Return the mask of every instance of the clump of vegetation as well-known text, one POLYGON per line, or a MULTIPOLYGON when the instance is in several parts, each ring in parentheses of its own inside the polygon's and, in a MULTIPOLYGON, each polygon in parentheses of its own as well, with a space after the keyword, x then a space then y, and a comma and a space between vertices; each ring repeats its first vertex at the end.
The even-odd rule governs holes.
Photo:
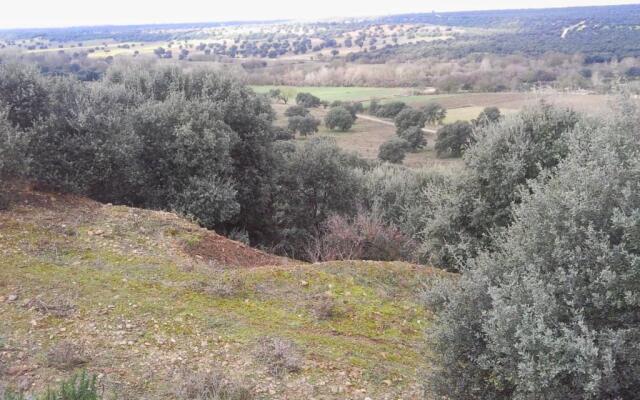
MULTIPOLYGON (((378 105, 375 109, 375 115, 382 118, 395 118, 403 109, 408 106, 403 102, 396 101, 392 102, 381 104, 383 105, 378 105)), ((371 106, 370 109, 371 111, 371 106)))
POLYGON ((311 135, 318 132, 318 128, 320 124, 320 120, 312 116, 308 115, 303 117, 301 116, 293 116, 288 119, 288 129, 292 132, 298 132, 300 135, 305 136, 311 135))
POLYGON ((218 369, 215 369, 211 372, 185 373, 180 380, 179 388, 176 394, 176 398, 184 400, 250 400, 254 399, 253 391, 250 387, 243 383, 236 380, 230 379, 218 369))
POLYGON ((349 260, 369 260, 386 261, 397 260, 412 261, 417 247, 416 243, 392 224, 383 222, 380 217, 360 211, 352 220, 336 215, 329 218, 323 227, 320 236, 312 241, 308 249, 309 257, 314 261, 349 260))
POLYGON ((403 130, 397 132, 398 136, 403 139, 407 141, 410 150, 415 151, 422 149, 427 146, 427 141, 422 127, 417 126, 413 126, 403 130))
POLYGON ((284 114, 285 116, 290 117, 297 116, 304 117, 310 114, 309 110, 303 106, 299 105, 296 105, 288 107, 284 114))
POLYGON ((476 254, 481 249, 491 249, 494 237, 490 230, 507 227, 512 222, 512 205, 519 203, 528 181, 537 178, 541 171, 553 169, 566 154, 565 135, 581 120, 576 113, 565 109, 560 109, 543 103, 504 118, 500 123, 489 125, 475 132, 476 143, 467 150, 464 156, 465 170, 456 180, 443 186, 427 187, 424 200, 435 206, 430 210, 426 209, 424 214, 425 228, 421 238, 425 258, 437 265, 456 270, 460 262, 476 254))
POLYGON ((354 116, 345 108, 341 106, 337 106, 330 109, 325 117, 325 124, 328 128, 332 130, 337 129, 343 132, 349 130, 352 126, 354 122, 354 116))
POLYGON ((64 340, 57 343, 50 348, 47 354, 47 362, 49 366, 64 370, 71 370, 88 362, 88 358, 85 351, 84 347, 76 343, 66 340, 64 340))
POLYGON ((315 317, 319 320, 331 320, 340 317, 343 313, 336 301, 332 296, 326 294, 322 294, 315 297, 312 306, 312 310, 315 317))
MULTIPOLYGON (((493 232, 496 242, 492 251, 484 251, 467 262, 459 282, 435 288, 430 296, 431 304, 438 306, 438 321, 432 325, 431 335, 439 366, 426 382, 438 395, 452 399, 497 398, 636 398, 639 383, 640 363, 637 357, 637 298, 628 294, 638 290, 637 267, 640 258, 639 237, 640 143, 637 105, 625 105, 622 110, 602 121, 581 123, 572 130, 561 134, 567 156, 552 163, 557 166, 530 183, 514 211, 512 224, 503 231, 493 232)), ((555 146, 548 148, 539 140, 540 159, 549 162, 555 146)), ((555 128, 536 131, 535 135, 551 139, 555 128)), ((501 126, 515 139, 521 130, 507 129, 515 120, 501 126)), ((507 137, 490 135, 486 140, 493 142, 507 137)))
POLYGON ((424 128, 426 121, 426 117, 424 113, 418 110, 408 107, 406 107, 396 115, 394 121, 396 128, 397 132, 401 132, 413 127, 424 128))
POLYGON ((255 355, 257 360, 265 364, 268 368, 269 372, 276 376, 282 376, 288 373, 293 373, 298 372, 302 369, 303 363, 303 358, 296 344, 290 340, 278 337, 263 337, 258 341, 255 355))
POLYGON ((33 399, 38 400, 101 400, 102 397, 98 390, 97 383, 97 377, 94 375, 88 375, 85 370, 81 374, 75 375, 69 380, 63 381, 58 389, 48 389, 45 394, 36 397, 31 396, 27 397, 23 394, 9 391, 0 392, 2 400, 29 400, 33 399))
POLYGON ((451 124, 446 125, 440 128, 437 133, 437 137, 435 145, 435 149, 438 156, 460 157, 463 153, 471 144, 473 132, 473 127, 469 122, 463 121, 458 121, 451 124))
POLYGON ((425 106, 421 110, 425 118, 425 122, 431 125, 439 125, 443 122, 447 115, 447 111, 444 107, 437 103, 430 103, 425 106))
POLYGON ((502 119, 502 115, 500 111, 497 107, 486 107, 478 116, 476 119, 472 120, 472 124, 477 127, 481 127, 498 122, 502 119))
POLYGON ((296 104, 300 105, 306 108, 313 108, 321 106, 321 100, 317 97, 309 93, 301 92, 296 95, 296 104))
POLYGON ((396 164, 401 164, 405 157, 407 151, 411 148, 411 144, 406 140, 400 137, 394 137, 385 142, 380 145, 378 156, 379 160, 385 161, 396 164))

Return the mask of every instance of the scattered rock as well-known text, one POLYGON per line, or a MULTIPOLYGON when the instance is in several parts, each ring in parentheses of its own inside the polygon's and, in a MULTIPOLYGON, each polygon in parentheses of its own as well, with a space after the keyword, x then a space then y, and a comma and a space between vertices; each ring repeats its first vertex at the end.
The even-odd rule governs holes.
POLYGON ((17 300, 18 299, 18 295, 16 294, 10 294, 9 296, 8 294, 7 301, 9 302, 13 302, 17 300))

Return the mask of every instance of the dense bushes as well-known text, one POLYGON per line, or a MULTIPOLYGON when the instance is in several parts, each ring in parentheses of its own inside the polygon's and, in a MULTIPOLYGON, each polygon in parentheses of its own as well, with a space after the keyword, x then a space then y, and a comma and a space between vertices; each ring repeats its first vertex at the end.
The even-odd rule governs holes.
POLYGON ((463 153, 465 149, 471 145, 472 133, 472 125, 465 121, 458 121, 441 127, 437 132, 437 139, 434 147, 438 156, 444 155, 454 157, 460 157, 463 153))
MULTIPOLYGON (((551 150, 559 145, 538 141, 539 148, 548 150, 541 153, 540 161, 556 165, 559 153, 569 153, 557 166, 531 183, 513 214, 513 223, 504 232, 494 232, 496 243, 492 252, 483 252, 467 263, 460 281, 434 290, 429 298, 439 307, 438 319, 431 333, 439 367, 426 382, 443 398, 452 399, 569 399, 636 398, 640 374, 637 339, 640 335, 637 296, 631 295, 639 291, 640 239, 640 196, 640 119, 636 106, 626 106, 622 111, 604 121, 582 123, 574 130, 562 135, 565 149, 551 150)), ((506 136, 487 133, 489 142, 505 142, 506 136)), ((559 129, 541 130, 548 141, 559 134, 559 129)), ((509 121, 502 129, 514 123, 509 121)))
POLYGON ((424 214, 429 219, 423 239, 425 253, 435 264, 456 269, 457 260, 463 260, 484 248, 490 248, 493 238, 490 233, 491 229, 509 226, 511 219, 512 204, 520 202, 523 187, 528 181, 537 177, 541 171, 555 166, 566 154, 564 135, 575 126, 579 119, 575 113, 568 110, 558 109, 546 104, 540 104, 504 118, 501 122, 489 125, 475 132, 476 144, 468 149, 464 157, 466 169, 448 188, 432 188, 435 192, 428 195, 429 200, 439 204, 431 216, 424 214))
MULTIPOLYGON (((376 105, 374 109, 375 111, 375 115, 382 118, 395 118, 407 105, 403 102, 391 102, 383 104, 379 105, 376 105)), ((369 107, 370 112, 373 112, 371 107, 369 107)))

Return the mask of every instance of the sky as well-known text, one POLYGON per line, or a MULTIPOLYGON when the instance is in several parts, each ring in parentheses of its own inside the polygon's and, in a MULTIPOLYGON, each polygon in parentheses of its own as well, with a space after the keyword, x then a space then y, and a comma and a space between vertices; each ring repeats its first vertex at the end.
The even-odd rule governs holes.
POLYGON ((634 4, 640 1, 610 0, 470 0, 394 0, 390 1, 372 0, 226 0, 105 0, 3 0, 0 9, 0 29, 35 27, 54 27, 100 25, 116 25, 185 22, 198 22, 263 20, 282 19, 313 20, 340 17, 372 16, 414 12, 477 10, 486 9, 533 8, 619 4, 634 4))

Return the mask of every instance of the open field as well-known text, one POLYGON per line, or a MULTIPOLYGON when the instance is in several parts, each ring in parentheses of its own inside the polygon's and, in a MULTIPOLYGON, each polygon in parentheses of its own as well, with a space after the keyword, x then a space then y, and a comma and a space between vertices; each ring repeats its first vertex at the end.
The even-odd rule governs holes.
POLYGON ((600 110, 615 97, 611 95, 592 94, 573 92, 562 92, 550 90, 544 91, 518 92, 435 94, 425 94, 417 95, 412 93, 425 90, 408 88, 360 87, 327 87, 303 86, 299 87, 289 86, 250 86, 258 93, 268 93, 269 89, 278 88, 287 90, 294 94, 290 102, 294 103, 295 94, 302 92, 308 92, 318 97, 322 100, 333 101, 337 100, 364 102, 366 106, 371 99, 379 99, 381 103, 396 101, 402 101, 414 107, 420 107, 432 102, 436 102, 448 109, 450 113, 455 109, 467 108, 469 115, 465 116, 465 111, 461 111, 459 119, 468 120, 476 116, 483 107, 495 106, 503 110, 517 110, 523 107, 540 101, 544 101, 584 112, 592 112, 600 110), (469 118, 471 111, 479 111, 469 118))
MULTIPOLYGON (((383 143, 396 135, 393 121, 387 121, 363 115, 358 118, 352 128, 348 132, 331 131, 321 124, 317 136, 325 136, 334 138, 337 144, 343 149, 350 152, 354 152, 366 159, 377 159, 379 146, 383 143)), ((462 166, 461 160, 453 158, 437 158, 433 148, 436 137, 434 133, 426 133, 428 143, 427 148, 419 152, 407 154, 403 164, 415 168, 419 167, 456 169, 462 166)), ((276 123, 282 126, 287 124, 284 112, 288 106, 280 104, 274 104, 273 106, 278 118, 276 123)), ((311 114, 322 121, 327 111, 321 108, 311 109, 311 114)), ((305 140, 304 137, 297 140, 305 140)))
POLYGON ((234 267, 220 258, 224 253, 201 253, 199 243, 212 240, 224 241, 228 251, 243 245, 216 236, 170 213, 103 205, 75 197, 30 193, 16 209, 0 213, 0 314, 0 347, 0 380, 11 385, 21 385, 36 392, 83 367, 102 376, 101 384, 121 398, 174 398, 175 384, 184 375, 215 368, 248 384, 260 399, 293 399, 314 397, 326 399, 417 398, 420 391, 417 370, 426 368, 423 332, 432 314, 419 303, 420 288, 434 277, 448 274, 403 263, 343 262, 309 265, 296 262, 281 266, 254 266, 234 267), (284 338, 293 342, 300 359, 297 371, 274 377, 255 355, 263 336, 284 338), (70 368, 51 358, 51 351, 63 343, 72 343, 83 356, 70 368), (322 310, 329 303, 331 313, 322 310))
MULTIPOLYGON (((437 102, 447 108, 447 116, 444 123, 451 123, 459 120, 469 121, 477 117, 485 107, 496 106, 505 114, 516 112, 523 107, 539 102, 544 101, 591 114, 596 114, 606 109, 605 105, 612 100, 613 96, 571 93, 543 92, 521 93, 506 92, 502 93, 476 93, 406 96, 410 89, 402 88, 338 87, 294 87, 272 86, 254 86, 253 89, 259 93, 266 93, 273 88, 287 89, 292 93, 307 92, 314 94, 323 100, 362 101, 366 103, 366 99, 375 98, 383 99, 382 103, 392 101, 403 101, 414 107, 419 107, 431 102, 437 102)), ((338 132, 329 130, 322 124, 317 135, 333 137, 338 145, 345 150, 355 152, 366 159, 376 159, 380 145, 396 135, 393 121, 370 117, 363 115, 357 119, 353 127, 347 132, 338 132)), ((462 162, 458 159, 443 159, 437 158, 433 148, 437 136, 432 132, 426 132, 427 148, 417 153, 407 153, 404 164, 411 167, 461 168, 462 162)), ((277 123, 283 126, 287 123, 283 112, 295 102, 293 93, 288 105, 274 102, 273 106, 278 118, 277 123)), ((314 116, 323 120, 327 110, 320 108, 310 110, 314 116)), ((427 127, 430 131, 434 131, 438 127, 427 127)))
POLYGON ((294 103, 295 95, 301 92, 308 92, 324 100, 332 102, 337 100, 344 101, 352 101, 363 102, 368 101, 374 98, 379 99, 387 99, 406 96, 412 92, 412 89, 406 88, 392 88, 370 87, 324 87, 304 86, 300 87, 290 86, 278 86, 268 85, 266 86, 250 86, 258 93, 267 93, 272 89, 276 88, 287 91, 292 92, 292 98, 290 102, 294 103))

